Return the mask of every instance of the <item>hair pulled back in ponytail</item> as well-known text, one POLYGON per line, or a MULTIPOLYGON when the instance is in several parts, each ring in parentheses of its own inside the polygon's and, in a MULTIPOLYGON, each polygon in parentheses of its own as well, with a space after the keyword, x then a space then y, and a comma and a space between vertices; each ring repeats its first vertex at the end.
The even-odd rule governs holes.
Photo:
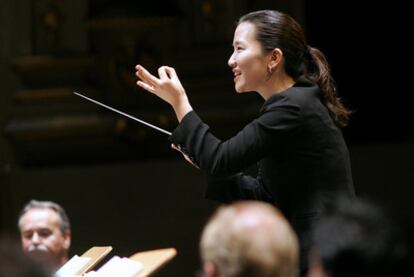
POLYGON ((338 126, 342 127, 346 126, 349 120, 349 116, 351 113, 343 104, 340 99, 337 95, 335 82, 330 73, 330 68, 325 56, 321 51, 316 48, 308 47, 308 49, 311 61, 310 62, 307 69, 306 76, 311 80, 317 83, 323 92, 325 103, 333 115, 334 119, 338 126))

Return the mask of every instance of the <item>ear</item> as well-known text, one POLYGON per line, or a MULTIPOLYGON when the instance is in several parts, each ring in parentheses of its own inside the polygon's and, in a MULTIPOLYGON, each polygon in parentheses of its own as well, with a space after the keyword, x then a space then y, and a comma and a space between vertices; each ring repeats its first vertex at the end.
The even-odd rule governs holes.
POLYGON ((269 58, 268 65, 270 71, 271 69, 272 73, 280 63, 281 65, 281 62, 283 58, 283 52, 278 48, 274 48, 269 54, 269 58))
POLYGON ((209 262, 205 262, 203 265, 203 277, 217 277, 219 276, 217 268, 213 263, 209 262))
POLYGON ((65 231, 64 235, 63 236, 64 241, 63 244, 65 249, 68 250, 69 250, 71 243, 71 232, 69 231, 65 231))

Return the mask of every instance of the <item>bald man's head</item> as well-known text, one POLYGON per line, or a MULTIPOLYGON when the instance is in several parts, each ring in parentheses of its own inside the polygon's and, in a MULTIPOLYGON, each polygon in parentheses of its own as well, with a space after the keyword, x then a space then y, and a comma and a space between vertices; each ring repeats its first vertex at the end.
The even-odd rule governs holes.
POLYGON ((288 277, 297 275, 298 265, 298 244, 296 236, 289 224, 279 211, 269 204, 253 201, 244 201, 221 207, 212 217, 203 232, 200 245, 201 255, 205 268, 205 275, 227 277, 238 276, 281 276, 288 277), (206 273, 211 270, 212 274, 206 273))

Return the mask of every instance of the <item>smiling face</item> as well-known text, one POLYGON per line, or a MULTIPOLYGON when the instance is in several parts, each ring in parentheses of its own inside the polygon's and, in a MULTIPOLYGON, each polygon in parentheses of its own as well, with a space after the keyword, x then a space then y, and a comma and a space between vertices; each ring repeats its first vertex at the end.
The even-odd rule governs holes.
POLYGON ((234 51, 227 64, 231 67, 234 74, 235 89, 238 93, 252 91, 260 92, 265 85, 268 78, 268 71, 267 67, 271 54, 264 54, 261 46, 256 37, 256 26, 249 22, 242 22, 237 27, 234 36, 233 45, 234 51))

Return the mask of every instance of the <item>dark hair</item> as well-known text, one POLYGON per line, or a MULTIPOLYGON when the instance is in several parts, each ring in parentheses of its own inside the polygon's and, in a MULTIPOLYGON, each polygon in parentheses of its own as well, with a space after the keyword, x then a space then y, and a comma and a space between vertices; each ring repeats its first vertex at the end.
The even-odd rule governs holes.
POLYGON ((255 25, 256 29, 256 38, 262 46, 262 50, 266 53, 278 48, 283 52, 285 59, 285 70, 287 74, 296 80, 302 75, 318 84, 323 93, 325 103, 338 126, 343 127, 347 125, 351 112, 347 110, 340 100, 337 96, 335 83, 331 75, 329 65, 323 53, 317 49, 308 46, 304 33, 300 25, 291 17, 286 14, 277 11, 269 10, 262 10, 249 13, 243 16, 239 19, 238 24, 245 22, 249 22, 255 25))
POLYGON ((404 276, 397 273, 405 273, 409 265, 409 250, 397 227, 385 215, 377 206, 365 200, 361 200, 345 198, 340 198, 328 205, 320 221, 314 230, 313 237, 313 253, 319 256, 323 268, 334 277, 346 277, 351 276, 355 277, 386 276, 404 276))
POLYGON ((50 201, 45 201, 31 200, 31 201, 27 203, 21 211, 19 215, 18 226, 20 228, 22 218, 26 212, 27 212, 32 209, 50 209, 54 211, 59 215, 60 221, 60 229, 63 235, 66 231, 70 231, 70 222, 68 217, 64 209, 58 204, 54 202, 50 201))

